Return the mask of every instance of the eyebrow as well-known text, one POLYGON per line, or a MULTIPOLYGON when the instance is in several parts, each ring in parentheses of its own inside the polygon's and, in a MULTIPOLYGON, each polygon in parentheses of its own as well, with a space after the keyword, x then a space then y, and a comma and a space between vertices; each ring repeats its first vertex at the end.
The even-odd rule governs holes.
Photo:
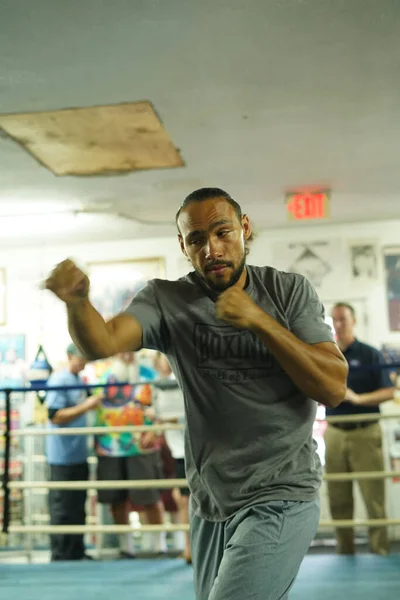
MULTIPOLYGON (((232 225, 233 221, 230 219, 222 219, 220 220, 215 222, 211 224, 210 229, 211 230, 213 230, 217 228, 222 225, 232 225)), ((195 230, 191 232, 186 236, 188 240, 193 238, 204 233, 204 230, 195 230)))

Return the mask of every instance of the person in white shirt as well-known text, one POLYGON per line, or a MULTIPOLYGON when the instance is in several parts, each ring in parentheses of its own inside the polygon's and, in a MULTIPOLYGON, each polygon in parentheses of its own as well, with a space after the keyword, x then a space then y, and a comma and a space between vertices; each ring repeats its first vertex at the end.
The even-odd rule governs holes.
MULTIPOLYGON (((183 394, 172 372, 168 359, 162 353, 157 352, 154 362, 154 366, 158 373, 160 378, 155 385, 155 392, 153 402, 157 418, 164 423, 185 423, 185 414, 183 394)), ((166 441, 170 449, 176 465, 176 474, 178 479, 186 479, 185 465, 184 438, 184 433, 183 429, 170 429, 165 432, 166 441)), ((187 487, 175 490, 174 497, 179 508, 180 516, 180 523, 189 524, 189 498, 190 494, 189 489, 187 487)), ((185 537, 186 541, 183 555, 187 563, 191 565, 190 537, 188 531, 185 537)))

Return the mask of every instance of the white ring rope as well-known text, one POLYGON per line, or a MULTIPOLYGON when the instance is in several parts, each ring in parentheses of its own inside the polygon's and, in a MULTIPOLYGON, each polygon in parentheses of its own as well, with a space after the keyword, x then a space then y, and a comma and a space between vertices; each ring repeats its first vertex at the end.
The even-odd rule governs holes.
POLYGON ((159 433, 171 429, 183 429, 183 426, 178 424, 162 424, 158 425, 151 425, 135 426, 131 425, 127 426, 87 427, 78 428, 70 427, 65 427, 42 429, 29 428, 25 429, 16 429, 9 432, 14 436, 27 436, 68 435, 104 435, 110 433, 142 433, 152 431, 159 433))
POLYGON ((360 414, 339 415, 326 417, 325 419, 316 419, 316 421, 322 422, 326 421, 327 423, 358 422, 364 422, 381 420, 392 419, 400 419, 400 413, 366 413, 360 414))
MULTIPOLYGON (((35 489, 39 488, 48 489, 67 489, 72 490, 105 489, 164 489, 183 488, 188 486, 187 479, 160 479, 152 480, 148 480, 119 480, 65 481, 12 481, 7 485, 11 489, 35 489)), ((330 481, 375 480, 396 477, 400 477, 400 471, 380 471, 376 472, 363 472, 341 473, 323 474, 323 480, 330 481)))
POLYGON ((186 479, 160 479, 152 480, 109 480, 99 481, 97 480, 89 481, 13 481, 8 484, 10 489, 32 489, 36 488, 57 489, 79 490, 96 489, 165 489, 182 488, 187 487, 187 483, 186 479))
MULTIPOLYGON (((21 429, 15 429, 10 432, 13 436, 37 436, 60 435, 103 435, 106 433, 116 433, 149 432, 153 431, 159 433, 168 430, 182 430, 185 425, 170 423, 153 425, 106 427, 85 427, 79 428, 65 427, 42 429, 31 428, 21 429)), ((377 414, 353 415, 329 417, 325 419, 320 419, 317 421, 327 421, 328 423, 349 422, 360 422, 377 421, 383 419, 395 419, 400 420, 400 414, 377 414)))
MULTIPOLYGON (((154 533, 161 532, 189 531, 189 525, 183 524, 171 525, 143 525, 139 527, 135 527, 128 525, 68 525, 63 526, 57 525, 31 525, 27 526, 21 525, 10 525, 8 533, 42 534, 63 533, 69 534, 92 533, 114 533, 137 532, 150 532, 154 533)), ((396 525, 400 525, 400 519, 358 519, 356 520, 332 520, 320 521, 319 526, 321 528, 378 527, 396 525)))

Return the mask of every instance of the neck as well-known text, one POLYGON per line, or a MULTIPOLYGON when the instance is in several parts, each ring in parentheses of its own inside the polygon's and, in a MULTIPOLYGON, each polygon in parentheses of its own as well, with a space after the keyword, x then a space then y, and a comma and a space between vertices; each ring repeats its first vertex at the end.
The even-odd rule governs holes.
POLYGON ((345 351, 355 340, 355 337, 353 336, 349 337, 347 337, 342 339, 338 339, 338 345, 341 351, 345 351))

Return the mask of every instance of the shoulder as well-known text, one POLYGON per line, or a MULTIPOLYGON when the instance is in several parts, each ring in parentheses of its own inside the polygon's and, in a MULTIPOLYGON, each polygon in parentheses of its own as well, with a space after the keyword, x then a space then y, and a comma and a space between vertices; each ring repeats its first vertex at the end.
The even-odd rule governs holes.
MULTIPOLYGON (((142 291, 146 296, 150 294, 154 297, 161 299, 168 298, 187 298, 194 294, 198 294, 201 289, 199 285, 194 272, 176 280, 160 279, 153 279, 148 282, 142 291)), ((137 295, 139 296, 141 292, 137 295)))
POLYGON ((369 357, 378 361, 384 360, 384 358, 381 352, 376 348, 375 347, 365 343, 358 340, 357 341, 357 350, 359 353, 369 357))
POLYGON ((66 368, 52 373, 47 382, 47 387, 59 387, 59 389, 49 390, 46 393, 46 403, 49 408, 62 408, 68 405, 68 401, 69 391, 67 386, 72 385, 76 382, 71 379, 72 375, 66 368))
POLYGON ((195 284, 195 273, 191 272, 186 275, 175 280, 163 279, 154 279, 149 282, 154 289, 161 290, 176 290, 180 291, 186 289, 191 289, 195 284))
POLYGON ((257 267, 259 266, 248 265, 248 269, 252 276, 255 284, 260 283, 269 288, 275 288, 290 294, 294 292, 298 288, 307 287, 312 288, 312 285, 306 277, 298 273, 281 271, 270 266, 265 266, 257 267))
POLYGON ((72 374, 66 369, 62 369, 60 370, 54 371, 50 376, 48 380, 47 385, 61 385, 71 380, 72 378, 72 374))

